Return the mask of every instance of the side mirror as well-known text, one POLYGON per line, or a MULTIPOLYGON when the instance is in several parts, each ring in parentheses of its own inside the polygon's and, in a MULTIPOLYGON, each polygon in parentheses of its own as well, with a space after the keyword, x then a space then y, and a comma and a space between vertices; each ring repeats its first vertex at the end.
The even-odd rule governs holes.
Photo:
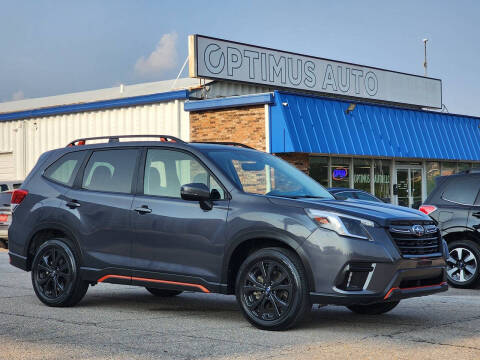
POLYGON ((183 200, 198 201, 206 201, 210 200, 210 190, 205 184, 201 183, 189 183, 191 184, 186 184, 181 187, 181 197, 183 200))

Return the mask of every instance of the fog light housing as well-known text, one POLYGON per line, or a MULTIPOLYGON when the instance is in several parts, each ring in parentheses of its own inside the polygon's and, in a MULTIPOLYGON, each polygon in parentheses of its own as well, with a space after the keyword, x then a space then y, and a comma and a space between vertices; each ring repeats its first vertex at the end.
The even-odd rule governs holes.
POLYGON ((346 291, 360 291, 366 289, 369 283, 374 270, 376 264, 372 263, 348 263, 344 268, 340 277, 340 284, 338 284, 337 288, 346 291))

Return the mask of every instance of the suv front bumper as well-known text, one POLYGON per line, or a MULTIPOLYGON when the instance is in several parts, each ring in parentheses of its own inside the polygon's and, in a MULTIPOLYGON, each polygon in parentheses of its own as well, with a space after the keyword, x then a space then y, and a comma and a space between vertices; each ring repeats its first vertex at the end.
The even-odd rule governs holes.
POLYGON ((313 284, 310 296, 313 304, 349 305, 378 303, 428 295, 448 290, 445 272, 445 258, 440 256, 424 257, 403 257, 386 232, 378 228, 373 241, 361 240, 339 236, 331 231, 316 230, 302 245, 303 251, 307 254, 313 275, 313 284))
POLYGON ((384 302, 397 301, 404 299, 424 296, 447 291, 449 286, 445 280, 442 283, 415 287, 408 287, 404 288, 396 287, 392 287, 385 295, 371 294, 326 294, 311 292, 310 296, 312 304, 346 305, 344 306, 361 304, 365 305, 384 302))

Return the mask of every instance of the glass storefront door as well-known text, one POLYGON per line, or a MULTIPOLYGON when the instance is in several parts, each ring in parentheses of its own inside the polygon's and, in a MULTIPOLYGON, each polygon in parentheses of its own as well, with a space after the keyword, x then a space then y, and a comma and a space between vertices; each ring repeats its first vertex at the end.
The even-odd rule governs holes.
POLYGON ((397 167, 396 173, 397 177, 397 205, 403 206, 417 208, 421 205, 422 201, 422 171, 421 167, 410 167, 406 168, 402 167, 397 167))
POLYGON ((422 203, 422 169, 410 169, 411 196, 411 204, 408 206, 418 209, 422 203))
POLYGON ((397 205, 404 206, 409 206, 409 180, 408 182, 409 173, 408 169, 397 169, 397 205))

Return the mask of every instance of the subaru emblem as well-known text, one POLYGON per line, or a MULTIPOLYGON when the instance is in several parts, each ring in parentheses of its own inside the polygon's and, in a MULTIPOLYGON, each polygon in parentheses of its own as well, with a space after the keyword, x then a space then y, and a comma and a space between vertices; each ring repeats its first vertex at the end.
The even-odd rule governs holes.
POLYGON ((411 232, 415 234, 416 236, 420 237, 424 235, 425 234, 425 230, 423 226, 421 225, 416 224, 411 227, 411 232))

